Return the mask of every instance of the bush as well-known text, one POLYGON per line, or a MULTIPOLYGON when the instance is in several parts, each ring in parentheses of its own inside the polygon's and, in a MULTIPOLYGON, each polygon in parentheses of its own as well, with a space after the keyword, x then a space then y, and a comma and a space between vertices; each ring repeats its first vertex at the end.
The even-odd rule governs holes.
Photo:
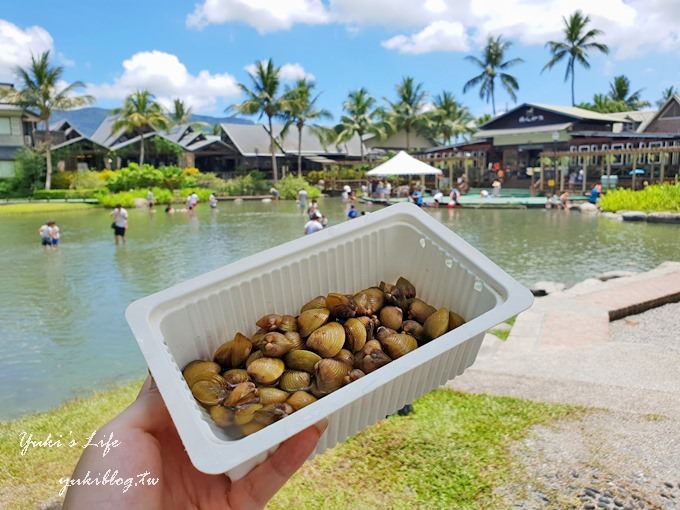
POLYGON ((10 186, 13 191, 20 193, 29 193, 36 189, 43 187, 46 175, 46 162, 45 157, 37 152, 26 147, 22 147, 17 152, 15 166, 15 176, 10 179, 10 186))
MULTIPOLYGON (((96 191, 96 197, 102 207, 113 208, 117 204, 121 204, 123 207, 130 208, 134 207, 136 199, 141 199, 145 200, 148 192, 148 188, 116 193, 109 193, 104 190, 96 191)), ((154 199, 157 204, 170 204, 173 200, 173 193, 169 190, 161 188, 153 188, 154 199)))
POLYGON ((52 173, 51 188, 54 189, 68 189, 71 187, 72 181, 74 177, 74 172, 70 172, 64 171, 62 172, 56 171, 52 173))
POLYGON ((226 185, 226 181, 220 178, 214 173, 200 173, 195 176, 196 182, 195 186, 201 188, 205 188, 217 190, 221 189, 226 185))
POLYGON ((190 194, 195 192, 198 196, 199 202, 208 202, 212 190, 201 188, 185 188, 181 190, 181 196, 183 201, 186 201, 186 199, 190 194))
POLYGON ((195 175, 194 169, 185 169, 175 166, 167 166, 156 168, 151 165, 146 164, 141 167, 132 162, 129 166, 118 171, 107 181, 106 185, 109 190, 114 192, 153 187, 164 188, 170 190, 197 186, 197 179, 195 175))
POLYGON ((223 182, 223 185, 217 189, 231 196, 238 196, 255 195, 267 193, 270 188, 270 184, 266 181, 263 173, 257 170, 251 172, 247 175, 234 178, 223 182))
POLYGON ((366 178, 366 173, 370 168, 369 166, 364 164, 348 168, 349 167, 331 167, 330 169, 323 171, 310 171, 307 175, 308 181, 315 184, 322 180, 327 181, 335 179, 338 180, 357 180, 366 178))
POLYGON ((73 174, 70 187, 73 189, 100 189, 106 187, 106 181, 101 174, 101 172, 93 171, 78 171, 73 174))
POLYGON ((94 189, 68 190, 63 189, 47 190, 37 190, 32 193, 32 199, 81 199, 96 198, 98 190, 94 189))
POLYGON ((627 189, 618 189, 609 191, 600 199, 600 208, 605 211, 620 211, 627 210, 653 212, 680 212, 680 183, 675 184, 655 185, 651 185, 640 191, 635 191, 627 189))
POLYGON ((279 181, 276 187, 279 191, 282 199, 295 200, 297 197, 299 190, 303 188, 307 191, 309 198, 318 198, 321 194, 319 189, 309 184, 304 178, 291 175, 289 175, 279 181))

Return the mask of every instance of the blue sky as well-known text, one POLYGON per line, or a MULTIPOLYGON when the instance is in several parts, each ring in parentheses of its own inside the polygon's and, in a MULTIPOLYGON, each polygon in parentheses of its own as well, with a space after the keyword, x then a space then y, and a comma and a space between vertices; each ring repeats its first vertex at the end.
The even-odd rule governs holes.
MULTIPOLYGON (((559 36, 561 17, 580 7, 592 16, 594 25, 606 31, 604 39, 612 49, 610 56, 592 56, 592 70, 577 68, 577 101, 590 99, 595 92, 605 92, 614 74, 628 74, 635 89, 644 88, 643 97, 655 103, 664 87, 680 84, 680 13, 672 0, 570 0, 285 0, 203 0, 197 3, 148 0, 108 2, 58 2, 34 0, 30 9, 18 2, 6 2, 0 15, 0 80, 10 80, 13 66, 26 63, 31 53, 50 48, 65 67, 65 80, 82 80, 98 99, 98 106, 117 106, 125 94, 136 88, 148 88, 164 101, 180 96, 193 105, 196 112, 221 115, 225 107, 240 99, 235 83, 247 80, 246 65, 270 57, 285 67, 288 78, 312 74, 322 95, 320 103, 338 117, 347 91, 364 85, 375 97, 392 96, 395 84, 403 75, 413 75, 433 94, 449 89, 477 115, 491 110, 475 93, 462 94, 463 83, 475 74, 475 68, 463 59, 466 54, 477 54, 486 34, 503 34, 515 43, 509 55, 526 61, 513 70, 520 83, 519 101, 570 104, 569 86, 563 82, 564 65, 551 72, 539 73, 548 57, 543 42, 559 36)), ((497 107, 513 106, 508 96, 502 91, 497 96, 497 107)))

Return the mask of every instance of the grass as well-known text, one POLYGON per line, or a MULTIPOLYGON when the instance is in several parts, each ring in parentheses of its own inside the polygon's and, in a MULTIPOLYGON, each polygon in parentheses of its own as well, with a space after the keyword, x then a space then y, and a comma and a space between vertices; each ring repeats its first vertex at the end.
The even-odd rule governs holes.
POLYGON ((16 204, 0 205, 0 215, 7 214, 34 213, 46 213, 77 210, 80 209, 90 209, 97 206, 92 204, 82 203, 70 203, 64 202, 62 203, 26 203, 16 204))
MULTIPOLYGON (((306 464, 277 495, 267 507, 271 510, 285 509, 404 508, 448 508, 453 509, 502 508, 502 503, 494 493, 494 488, 522 476, 509 453, 509 444, 526 436, 532 426, 563 418, 577 412, 577 408, 559 405, 537 403, 510 398, 463 394, 443 389, 431 392, 414 403, 414 413, 405 417, 391 417, 378 423, 306 464)), ((71 474, 81 452, 80 448, 30 448, 25 456, 20 455, 21 432, 33 433, 35 439, 44 439, 47 435, 69 437, 69 431, 82 442, 96 429, 115 415, 135 398, 140 381, 119 388, 68 403, 48 412, 0 424, 0 508, 32 509, 47 501, 56 501, 59 488, 58 479, 71 474)))
POLYGON ((634 211, 657 212, 680 212, 680 183, 675 184, 655 185, 651 185, 639 191, 634 191, 627 189, 618 189, 609 191, 600 199, 600 208, 604 211, 622 211, 627 210, 634 211))

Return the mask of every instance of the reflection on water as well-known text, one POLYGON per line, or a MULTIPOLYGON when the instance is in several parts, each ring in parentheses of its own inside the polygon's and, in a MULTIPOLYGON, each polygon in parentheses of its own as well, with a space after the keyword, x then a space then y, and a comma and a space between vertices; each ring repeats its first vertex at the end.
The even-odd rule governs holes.
MULTIPOLYGON (((1 258, 0 281, 0 388, 0 417, 5 418, 52 407, 66 399, 143 375, 145 365, 124 319, 124 308, 133 300, 199 274, 300 236, 305 219, 294 203, 221 204, 216 212, 202 206, 196 214, 131 211, 127 246, 114 246, 109 215, 102 210, 53 213, 62 230, 62 246, 53 253, 40 249, 37 228, 45 219, 39 213, 0 217, 1 258)), ((545 278, 569 283, 612 269, 646 270, 665 260, 679 259, 680 239, 677 228, 670 226, 620 223, 591 216, 555 211, 539 211, 439 209, 429 212, 525 284, 545 278)), ((331 225, 345 220, 345 208, 339 200, 327 199, 320 204, 331 225)))

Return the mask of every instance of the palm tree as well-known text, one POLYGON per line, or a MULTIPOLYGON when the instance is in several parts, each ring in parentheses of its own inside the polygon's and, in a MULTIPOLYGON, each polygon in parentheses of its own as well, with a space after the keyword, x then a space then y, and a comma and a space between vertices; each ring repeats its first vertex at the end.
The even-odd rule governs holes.
POLYGON ((332 119, 331 113, 325 109, 318 109, 316 103, 320 95, 312 96, 312 92, 314 88, 314 83, 305 79, 301 79, 296 82, 295 87, 287 87, 282 99, 285 123, 280 135, 284 139, 290 126, 295 125, 298 131, 298 176, 302 176, 302 132, 305 125, 306 125, 316 132, 318 137, 322 139, 325 135, 316 130, 314 125, 308 123, 322 119, 332 119))
POLYGON ((360 147, 361 161, 364 162, 364 147, 363 142, 365 134, 374 134, 380 138, 384 138, 386 133, 382 125, 378 122, 376 108, 375 110, 376 100, 368 92, 365 88, 360 88, 349 93, 347 98, 343 104, 343 108, 345 115, 341 116, 339 124, 335 127, 337 144, 349 141, 355 135, 359 137, 360 141, 360 147))
POLYGON ((183 100, 177 98, 173 100, 173 110, 171 111, 169 116, 173 124, 177 125, 189 123, 193 113, 191 107, 187 107, 183 100))
POLYGON ((474 119, 474 124, 478 127, 491 121, 494 117, 494 116, 488 113, 485 113, 474 119))
POLYGON ((122 107, 114 109, 112 113, 120 117, 112 124, 112 131, 115 132, 122 129, 127 133, 140 136, 140 146, 139 165, 142 166, 144 162, 144 152, 145 146, 143 134, 149 130, 160 129, 168 129, 171 123, 170 119, 165 114, 160 104, 156 102, 153 94, 146 90, 134 92, 126 97, 122 107))
POLYGON ((609 97, 614 101, 619 101, 625 103, 629 109, 637 110, 651 105, 648 101, 641 100, 642 88, 634 92, 630 92, 630 80, 624 75, 614 76, 613 80, 610 84, 610 88, 609 97))
POLYGON ((564 80, 571 78, 571 87, 572 105, 575 105, 575 93, 574 89, 575 77, 575 66, 576 62, 580 63, 584 68, 589 69, 590 65, 588 58, 588 52, 593 49, 597 50, 604 54, 609 54, 608 46, 595 40, 599 36, 604 35, 604 32, 598 29, 591 29, 587 30, 587 26, 590 22, 590 18, 578 10, 567 18, 563 17, 564 27, 564 41, 550 41, 545 44, 552 56, 543 68, 542 72, 567 58, 567 65, 564 80))
POLYGON ((669 87, 663 90, 661 98, 656 103, 659 108, 660 108, 672 97, 678 94, 678 90, 673 86, 669 86, 669 87))
POLYGON ((609 95, 603 94, 594 94, 592 103, 580 103, 578 107, 601 113, 612 113, 629 111, 631 108, 625 101, 614 99, 609 95))
POLYGON ((88 105, 95 101, 91 95, 74 95, 75 90, 84 87, 83 82, 77 81, 65 86, 59 86, 62 79, 63 67, 50 65, 50 52, 46 51, 37 56, 31 56, 31 65, 27 68, 17 67, 15 71, 20 81, 20 88, 16 89, 11 88, 0 91, 0 96, 6 101, 24 108, 37 110, 39 119, 43 122, 45 129, 46 174, 45 189, 50 189, 52 172, 50 118, 53 112, 57 110, 67 110, 88 105))
POLYGON ((425 100, 427 94, 423 87, 423 83, 415 83, 414 78, 406 75, 396 87, 397 95, 397 100, 394 102, 385 99, 390 109, 385 112, 379 111, 388 125, 395 131, 404 130, 406 137, 406 144, 407 152, 410 148, 410 136, 411 132, 420 133, 427 131, 427 118, 424 114, 425 100))
POLYGON ((431 131, 434 138, 446 144, 450 144, 452 139, 458 139, 459 136, 471 132, 470 124, 473 119, 468 109, 458 103, 452 93, 445 91, 435 97, 433 103, 433 109, 429 114, 431 122, 431 131))
POLYGON ((516 92, 519 88, 517 79, 504 71, 515 65, 525 62, 520 58, 515 58, 505 61, 505 54, 513 44, 509 41, 504 41, 500 35, 496 38, 489 36, 486 45, 483 50, 481 59, 472 55, 465 57, 468 61, 472 62, 482 70, 480 74, 472 78, 464 85, 463 92, 465 93, 470 89, 479 85, 479 97, 487 102, 491 101, 494 117, 496 113, 495 102, 495 79, 499 77, 503 87, 515 103, 516 99, 516 92))
POLYGON ((274 66, 271 58, 264 62, 256 62, 254 72, 249 73, 252 83, 252 89, 242 83, 238 84, 240 89, 248 98, 244 101, 232 107, 241 113, 251 115, 259 114, 259 118, 266 114, 268 122, 270 141, 271 162, 274 181, 278 181, 278 171, 276 159, 276 145, 272 125, 272 118, 280 116, 283 109, 283 103, 279 96, 280 76, 280 68, 274 66))

